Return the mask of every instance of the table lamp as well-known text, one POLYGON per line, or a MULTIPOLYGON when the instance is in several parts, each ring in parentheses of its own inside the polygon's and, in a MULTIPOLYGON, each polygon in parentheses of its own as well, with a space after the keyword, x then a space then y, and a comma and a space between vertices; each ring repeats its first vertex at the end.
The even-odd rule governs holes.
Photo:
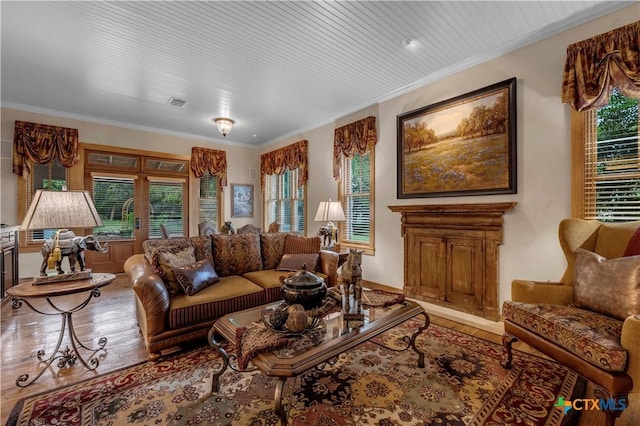
POLYGON ((332 249, 337 241, 338 239, 338 229, 333 222, 345 221, 346 219, 341 203, 337 201, 331 201, 332 200, 320 202, 319 206, 314 219, 316 221, 328 222, 326 226, 320 228, 319 234, 323 239, 322 249, 332 249))
POLYGON ((86 279, 91 277, 91 271, 85 269, 84 256, 83 250, 88 248, 102 252, 106 252, 92 236, 78 237, 68 228, 91 228, 104 225, 93 203, 89 191, 75 190, 65 190, 61 191, 47 190, 37 190, 21 225, 20 229, 24 231, 31 230, 58 229, 52 240, 45 240, 42 251, 43 255, 43 261, 40 272, 41 277, 34 277, 33 285, 79 279, 86 279), (65 273, 61 268, 62 256, 68 256, 71 272, 65 273), (47 275, 46 270, 55 267, 57 268, 58 275, 47 275), (77 259, 81 269, 79 272, 75 271, 75 263, 77 259))

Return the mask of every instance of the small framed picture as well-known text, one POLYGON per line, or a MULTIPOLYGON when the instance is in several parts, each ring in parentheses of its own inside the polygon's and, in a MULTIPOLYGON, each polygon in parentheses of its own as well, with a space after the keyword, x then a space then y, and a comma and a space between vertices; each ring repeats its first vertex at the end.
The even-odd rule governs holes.
POLYGON ((238 218, 252 218, 254 215, 254 192, 252 184, 231 184, 231 217, 238 218))

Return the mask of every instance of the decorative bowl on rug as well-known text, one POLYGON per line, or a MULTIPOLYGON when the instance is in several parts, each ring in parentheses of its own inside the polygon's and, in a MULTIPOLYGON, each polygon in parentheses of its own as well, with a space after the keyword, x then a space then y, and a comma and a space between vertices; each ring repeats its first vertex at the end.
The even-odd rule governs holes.
POLYGON ((327 293, 327 287, 323 279, 308 271, 306 264, 302 264, 302 269, 290 276, 285 278, 281 277, 283 298, 289 305, 300 304, 306 309, 313 309, 319 307, 327 293))

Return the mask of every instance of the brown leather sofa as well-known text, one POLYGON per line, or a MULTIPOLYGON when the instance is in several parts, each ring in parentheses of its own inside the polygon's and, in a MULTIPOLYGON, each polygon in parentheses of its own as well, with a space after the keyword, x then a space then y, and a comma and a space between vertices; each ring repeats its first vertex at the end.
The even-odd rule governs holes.
MULTIPOLYGON (((183 344, 198 339, 205 339, 214 321, 224 315, 282 299, 280 277, 289 273, 276 269, 285 252, 292 253, 291 246, 303 253, 310 252, 303 246, 309 241, 282 233, 267 233, 261 234, 217 235, 155 240, 144 242, 145 254, 132 255, 125 263, 124 268, 131 281, 135 297, 137 320, 151 359, 159 359, 162 350, 183 344), (190 295, 184 293, 173 294, 157 264, 158 257, 161 253, 184 249, 191 246, 197 262, 208 258, 219 277, 219 281, 190 295), (288 245, 286 251, 285 242, 298 238, 298 244, 288 245)), ((338 254, 320 249, 319 237, 317 243, 319 258, 316 274, 324 278, 329 287, 337 284, 338 254)))
POLYGON ((559 225, 559 240, 567 262, 567 269, 559 282, 516 280, 512 282, 512 301, 504 301, 503 309, 505 331, 503 342, 507 351, 507 359, 502 365, 510 369, 512 362, 512 343, 521 340, 584 377, 593 383, 596 398, 615 400, 616 405, 605 411, 608 425, 613 425, 629 402, 628 394, 640 392, 640 311, 637 307, 640 294, 636 287, 640 284, 640 258, 629 254, 631 246, 636 250, 640 241, 640 221, 623 223, 604 223, 596 220, 564 219, 559 225), (614 265, 609 278, 599 279, 594 287, 592 307, 583 294, 585 273, 591 273, 592 264, 582 262, 586 255, 598 259, 599 265, 611 259, 622 260, 633 272, 621 271, 620 263, 614 265), (616 284, 631 281, 629 297, 622 296, 607 286, 607 282, 616 284), (628 303, 632 306, 621 316, 615 317, 606 312, 628 303))

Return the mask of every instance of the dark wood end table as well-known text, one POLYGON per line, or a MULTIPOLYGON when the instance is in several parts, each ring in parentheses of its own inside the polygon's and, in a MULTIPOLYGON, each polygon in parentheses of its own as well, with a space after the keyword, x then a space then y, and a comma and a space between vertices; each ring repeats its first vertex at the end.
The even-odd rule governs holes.
POLYGON ((12 309, 19 309, 24 303, 34 311, 43 315, 60 315, 62 319, 60 334, 55 348, 49 357, 45 359, 45 349, 40 349, 36 354, 39 361, 45 364, 33 379, 29 380, 29 374, 21 374, 16 381, 16 386, 25 387, 36 381, 56 359, 58 368, 71 367, 78 360, 89 370, 95 370, 100 363, 95 353, 105 349, 107 341, 106 337, 98 338, 98 348, 91 348, 82 343, 78 338, 73 327, 72 314, 84 308, 92 298, 100 297, 100 288, 109 284, 117 278, 114 274, 94 273, 90 279, 77 280, 37 285, 33 285, 31 281, 23 283, 7 289, 7 293, 12 297, 12 309), (85 300, 71 309, 62 309, 53 303, 52 298, 67 295, 79 293, 90 292, 85 300), (33 298, 45 298, 53 311, 45 312, 33 306, 28 300, 33 298), (66 330, 71 348, 60 349, 65 335, 66 330), (78 350, 80 347, 89 352, 89 356, 86 361, 78 350))

